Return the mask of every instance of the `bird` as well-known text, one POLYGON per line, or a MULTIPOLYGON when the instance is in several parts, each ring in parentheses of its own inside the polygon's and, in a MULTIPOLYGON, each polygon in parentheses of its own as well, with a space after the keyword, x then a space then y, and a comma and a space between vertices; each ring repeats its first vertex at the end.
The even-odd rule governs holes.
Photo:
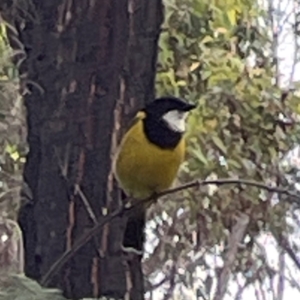
MULTIPOLYGON (((186 128, 186 119, 190 111, 196 108, 196 105, 187 102, 183 99, 171 96, 168 96, 155 99, 138 112, 121 140, 116 152, 113 165, 113 171, 116 179, 122 191, 123 199, 132 199, 132 204, 136 201, 148 198, 163 192, 171 187, 177 175, 179 168, 185 157, 185 142, 184 135, 186 128)), ((142 256, 145 238, 144 233, 146 218, 146 206, 141 206, 136 206, 128 218, 123 238, 122 249, 128 252, 133 252, 142 256)))

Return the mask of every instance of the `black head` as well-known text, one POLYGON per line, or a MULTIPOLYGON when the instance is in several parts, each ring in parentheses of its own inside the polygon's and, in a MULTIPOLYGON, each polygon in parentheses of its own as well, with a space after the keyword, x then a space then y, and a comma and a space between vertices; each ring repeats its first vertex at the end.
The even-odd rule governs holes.
POLYGON ((181 99, 173 97, 163 97, 157 99, 146 106, 144 109, 146 116, 144 120, 144 130, 147 137, 149 141, 153 143, 162 148, 171 149, 176 147, 180 141, 184 132, 185 128, 185 119, 188 112, 197 106, 188 103, 181 99))
POLYGON ((144 109, 147 115, 155 116, 158 118, 162 117, 162 116, 168 112, 173 110, 177 110, 183 112, 187 112, 197 107, 193 104, 188 103, 183 100, 179 98, 173 97, 161 97, 148 104, 144 109))

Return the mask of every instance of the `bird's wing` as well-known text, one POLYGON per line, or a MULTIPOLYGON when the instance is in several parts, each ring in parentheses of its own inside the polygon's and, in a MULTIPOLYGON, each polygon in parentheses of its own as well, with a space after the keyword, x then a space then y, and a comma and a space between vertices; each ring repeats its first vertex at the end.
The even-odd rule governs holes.
POLYGON ((135 116, 129 123, 121 140, 121 142, 118 146, 114 155, 113 164, 113 171, 116 175, 115 168, 116 161, 119 155, 122 143, 124 143, 126 139, 126 133, 128 133, 133 126, 140 121, 146 117, 146 115, 144 111, 139 111, 135 116))

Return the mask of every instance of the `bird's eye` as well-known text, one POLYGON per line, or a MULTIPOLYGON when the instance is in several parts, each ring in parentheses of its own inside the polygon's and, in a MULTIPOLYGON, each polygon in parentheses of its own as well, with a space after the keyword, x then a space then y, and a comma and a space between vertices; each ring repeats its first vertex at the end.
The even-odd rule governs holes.
POLYGON ((179 119, 185 119, 186 116, 186 112, 181 111, 177 111, 177 115, 179 119))

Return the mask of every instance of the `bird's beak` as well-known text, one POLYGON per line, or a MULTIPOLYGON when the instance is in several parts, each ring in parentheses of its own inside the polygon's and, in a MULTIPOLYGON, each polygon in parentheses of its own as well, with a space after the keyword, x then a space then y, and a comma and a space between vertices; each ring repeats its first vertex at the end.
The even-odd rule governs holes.
POLYGON ((196 108, 197 106, 193 104, 187 103, 185 109, 186 112, 190 111, 196 108))

